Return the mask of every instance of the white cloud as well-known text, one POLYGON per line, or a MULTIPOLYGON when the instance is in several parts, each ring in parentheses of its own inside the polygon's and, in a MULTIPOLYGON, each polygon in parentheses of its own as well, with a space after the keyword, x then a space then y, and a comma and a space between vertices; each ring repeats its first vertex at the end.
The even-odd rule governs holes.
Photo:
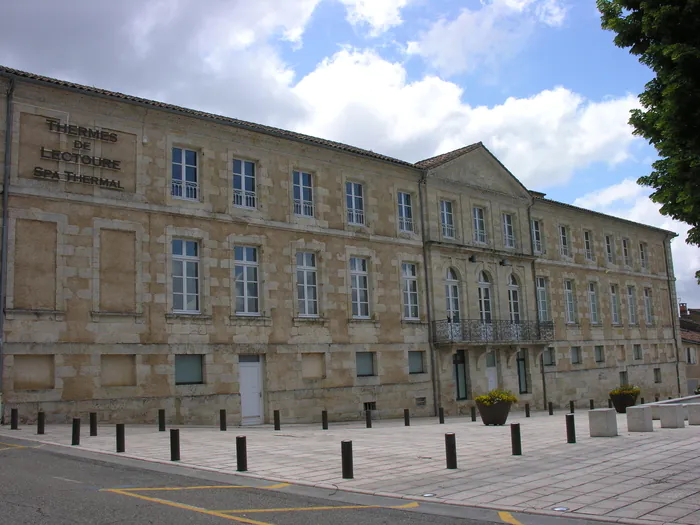
POLYGON ((352 25, 365 24, 370 25, 370 36, 377 36, 392 27, 400 25, 403 21, 400 12, 409 2, 409 0, 340 0, 346 7, 348 20, 352 25))
POLYGON ((640 186, 630 179, 626 179, 621 182, 600 190, 583 195, 574 201, 574 205, 676 232, 678 236, 671 243, 676 279, 676 285, 679 301, 687 302, 690 307, 700 307, 700 288, 694 275, 696 270, 700 269, 700 248, 686 244, 685 239, 689 229, 688 225, 659 214, 660 205, 654 203, 648 198, 652 189, 640 186))
POLYGON ((538 25, 559 26, 563 23, 567 11, 560 0, 482 0, 482 8, 475 10, 464 8, 456 18, 449 20, 443 18, 435 21, 427 31, 421 34, 418 40, 409 42, 406 49, 408 54, 420 55, 443 74, 450 75, 473 70, 482 65, 492 66, 514 55, 524 46, 524 42, 538 25))

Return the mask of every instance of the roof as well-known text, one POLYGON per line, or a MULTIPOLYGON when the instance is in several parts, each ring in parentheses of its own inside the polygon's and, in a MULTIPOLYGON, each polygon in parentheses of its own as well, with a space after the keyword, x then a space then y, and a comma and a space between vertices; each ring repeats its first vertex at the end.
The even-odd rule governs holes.
POLYGON ((696 332, 688 330, 680 329, 681 337, 684 342, 700 344, 700 332, 696 332))
POLYGON ((422 169, 431 169, 446 163, 480 147, 483 146, 482 142, 478 142, 464 147, 441 154, 415 163, 415 166, 422 169))

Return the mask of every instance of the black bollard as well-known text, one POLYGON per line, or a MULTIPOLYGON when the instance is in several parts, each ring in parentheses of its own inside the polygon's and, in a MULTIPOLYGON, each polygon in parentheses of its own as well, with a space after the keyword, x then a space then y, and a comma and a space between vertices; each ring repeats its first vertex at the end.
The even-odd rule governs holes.
POLYGON ((125 452, 125 424, 121 423, 116 424, 116 452, 121 453, 125 452))
POLYGON ((80 418, 73 418, 72 429, 72 446, 76 446, 80 445, 80 418))
POLYGON ((16 408, 12 408, 11 411, 11 430, 17 430, 18 428, 18 409, 16 408))
POLYGON ((643 405, 645 404, 645 400, 643 396, 641 399, 641 403, 639 404, 643 405))
POLYGON ((92 412, 90 413, 89 414, 89 434, 92 438, 93 437, 98 435, 97 424, 97 413, 93 412, 92 412))
POLYGON ((372 428, 371 410, 366 410, 365 412, 366 428, 372 428))
POLYGON ((444 408, 440 406, 439 411, 439 422, 440 424, 444 424, 445 422, 444 412, 444 408))
POLYGON ((163 433, 166 429, 165 413, 165 409, 159 409, 158 412, 158 423, 159 431, 163 433))
POLYGON ((608 402, 608 408, 613 408, 613 404, 611 399, 609 397, 608 402))
POLYGON ((226 431, 227 429, 227 421, 226 410, 224 409, 220 409, 220 431, 226 431))
POLYGON ((322 413, 322 429, 324 430, 328 430, 328 412, 325 410, 323 410, 322 413))
POLYGON ((594 400, 590 398, 589 403, 590 410, 594 410, 595 408, 594 400))
POLYGON ((246 436, 236 436, 236 449, 237 471, 242 472, 247 471, 247 453, 246 436))
POLYGON ((410 410, 408 409, 404 409, 404 422, 405 426, 410 426, 410 410))
POLYGON ((343 479, 353 479, 353 460, 352 441, 346 440, 341 442, 341 451, 342 471, 342 475, 343 479))
POLYGON ((274 425, 274 429, 275 431, 279 431, 281 429, 280 414, 279 410, 274 410, 273 413, 274 425))
POLYGON ((526 418, 532 417, 530 415, 530 406, 527 402, 525 405, 525 414, 526 418))
POLYGON ((180 448, 179 429, 170 429, 170 441, 171 457, 171 461, 180 461, 180 448))
POLYGON ((446 433, 445 436, 446 458, 446 469, 457 469, 456 437, 454 433, 446 433))
POLYGON ((553 403, 550 401, 548 404, 549 416, 553 415, 554 412, 553 407, 553 403))
POLYGON ((516 423, 513 423, 510 425, 511 429, 512 455, 522 455, 522 448, 521 439, 520 424, 516 423))
POLYGON ((471 421, 474 422, 476 421, 476 407, 474 406, 472 406, 470 412, 471 410, 471 421))
POLYGON ((566 423, 567 443, 576 443, 575 427, 574 414, 566 414, 566 423))
POLYGON ((570 413, 572 413, 573 414, 575 410, 575 405, 574 401, 570 401, 570 413))
POLYGON ((43 411, 39 411, 41 412, 38 412, 37 423, 37 435, 41 435, 45 434, 45 414, 43 411))

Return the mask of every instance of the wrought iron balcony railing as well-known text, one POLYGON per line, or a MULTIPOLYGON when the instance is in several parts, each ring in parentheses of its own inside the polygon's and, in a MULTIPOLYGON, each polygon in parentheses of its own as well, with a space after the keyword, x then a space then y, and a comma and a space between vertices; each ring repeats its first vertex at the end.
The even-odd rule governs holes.
POLYGON ((554 339, 554 326, 553 322, 522 321, 518 322, 494 320, 487 322, 479 320, 462 320, 458 321, 441 320, 433 322, 433 335, 435 343, 504 343, 523 342, 550 341, 554 339))

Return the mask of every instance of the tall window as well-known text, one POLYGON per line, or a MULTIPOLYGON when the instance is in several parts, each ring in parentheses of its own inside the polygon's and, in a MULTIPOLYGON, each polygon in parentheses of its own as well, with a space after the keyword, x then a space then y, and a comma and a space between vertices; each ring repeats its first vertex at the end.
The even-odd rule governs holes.
POLYGON ((197 152, 192 150, 174 147, 172 149, 172 168, 171 195, 177 198, 189 200, 198 200, 198 160, 197 152))
POLYGON ((565 280, 564 283, 565 298, 566 308, 566 323, 573 324, 577 322, 576 308, 575 299, 575 292, 574 285, 573 281, 569 280, 565 280))
POLYGON ((512 214, 505 213, 502 215, 503 223, 504 245, 507 248, 516 248, 516 243, 514 225, 514 218, 512 214))
POLYGON ((412 263, 402 263, 402 279, 403 295, 404 319, 409 319, 414 320, 419 318, 418 297, 417 265, 412 263))
POLYGON ((640 243, 639 246, 641 264, 641 268, 644 270, 648 269, 648 260, 647 247, 646 243, 640 243))
POLYGON ((628 302, 629 324, 633 325, 637 324, 637 313, 636 294, 634 286, 627 286, 628 302))
POLYGON ((596 283, 591 282, 588 286, 589 305, 590 311, 590 320, 591 324, 599 324, 600 320, 599 317, 598 298, 597 291, 597 287, 596 283))
POLYGON ((473 207, 473 218, 474 238, 474 242, 482 244, 486 244, 488 241, 486 230, 484 214, 484 209, 480 207, 473 207))
POLYGON ((653 308, 653 301, 652 290, 649 288, 645 288, 644 291, 645 320, 647 325, 652 325, 654 321, 653 308))
POLYGON ((623 259, 625 267, 626 266, 631 266, 631 261, 629 244, 629 240, 627 239, 623 239, 622 242, 623 259))
POLYGON ((363 187, 361 183, 346 182, 346 198, 348 222, 349 224, 364 225, 364 210, 363 187))
POLYGON ((539 312, 539 321, 551 321, 548 297, 548 282, 546 277, 537 277, 536 280, 538 312, 539 312))
POLYGON ((309 252, 296 252, 297 291, 298 309, 300 316, 311 317, 318 317, 317 279, 316 254, 309 252))
POLYGON ((543 245, 542 226, 541 221, 537 220, 532 220, 531 224, 533 243, 534 254, 543 254, 543 245))
POLYGON ((456 399, 460 400, 467 399, 467 384, 466 361, 466 352, 463 350, 457 350, 453 357, 456 388, 456 399))
POLYGON ((582 351, 580 346, 575 346, 571 347, 571 363, 574 364, 581 364, 582 362, 582 351))
POLYGON ((454 226, 452 206, 452 202, 445 200, 440 200, 440 209, 442 232, 442 236, 446 238, 453 239, 455 236, 455 230, 454 226))
POLYGON ((173 312, 198 313, 200 309, 199 290, 199 249, 198 242, 192 240, 172 239, 172 274, 173 312))
POLYGON ((584 240, 585 258, 588 260, 593 260, 593 249, 592 232, 588 230, 584 230, 584 240))
POLYGON ((614 263, 615 259, 614 246, 614 241, 611 235, 605 235, 606 254, 606 258, 609 263, 614 263))
POLYGON ((250 161, 234 159, 233 164, 233 205, 237 207, 252 208, 256 208, 256 184, 255 163, 250 161))
POLYGON ((411 195, 403 192, 399 192, 398 195, 399 230, 405 232, 414 232, 413 223, 412 210, 411 195))
POLYGON ((620 306, 618 293, 618 289, 617 285, 612 284, 610 287, 611 300, 611 304, 612 324, 620 324, 620 306))
POLYGON ((556 366, 556 356, 554 347, 549 347, 543 351, 542 360, 544 366, 556 366))
POLYGON ((479 273, 478 282, 478 296, 479 304, 480 320, 485 323, 491 323, 492 319, 491 308, 491 284, 488 275, 483 271, 479 273))
POLYGON ((697 352, 696 348, 692 347, 687 347, 686 350, 686 359, 688 364, 697 364, 697 352))
POLYGON ((350 264, 351 287, 352 305, 352 316, 358 318, 369 318, 368 268, 368 262, 366 258, 350 257, 350 264))
POLYGON ((445 290, 446 294, 446 309, 448 320, 453 323, 459 323, 460 319, 459 283, 457 274, 454 269, 448 268, 446 276, 445 290))
POLYGON ((312 174, 295 170, 293 173, 293 187, 294 209, 294 213, 299 216, 314 217, 313 187, 312 184, 312 174))
POLYGON ((528 350, 523 348, 518 351, 516 355, 516 361, 518 377, 519 387, 519 393, 524 394, 530 392, 529 382, 528 363, 528 350))
POLYGON ((508 290, 509 308, 510 321, 514 323, 520 323, 519 285, 515 276, 511 274, 509 278, 508 290))
POLYGON ((595 361, 598 363, 605 362, 605 353, 604 348, 606 348, 602 345, 597 345, 594 347, 595 355, 595 361))
POLYGON ((634 360, 642 360, 643 358, 643 352, 641 344, 634 344, 633 347, 633 356, 634 360))
POLYGON ((234 265, 236 300, 236 314, 259 314, 259 289, 258 266, 258 250, 254 247, 234 246, 234 265))
POLYGON ((569 243, 568 228, 565 226, 559 226, 560 236, 560 247, 561 255, 567 257, 571 257, 571 251, 569 243))

